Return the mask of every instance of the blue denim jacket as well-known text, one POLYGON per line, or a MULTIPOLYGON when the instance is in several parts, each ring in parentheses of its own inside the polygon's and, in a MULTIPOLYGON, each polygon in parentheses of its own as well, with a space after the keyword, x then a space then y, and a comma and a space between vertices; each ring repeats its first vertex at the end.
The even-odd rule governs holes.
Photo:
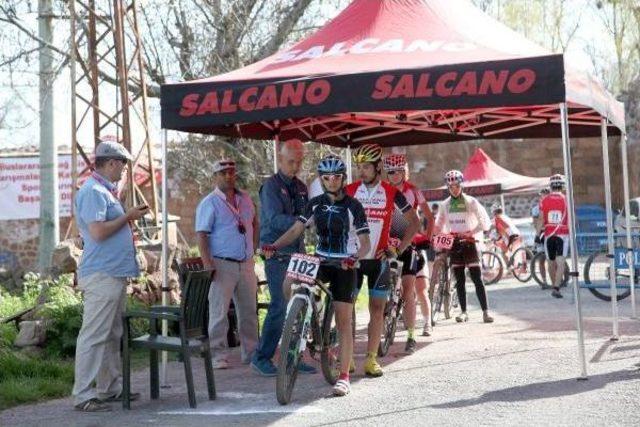
MULTIPOLYGON (((290 178, 279 171, 264 182, 259 192, 260 202, 260 245, 273 243, 293 225, 299 215, 303 214, 308 198, 308 193, 306 185, 296 177, 290 178)), ((301 236, 297 241, 280 250, 287 253, 304 252, 304 236, 301 236)))

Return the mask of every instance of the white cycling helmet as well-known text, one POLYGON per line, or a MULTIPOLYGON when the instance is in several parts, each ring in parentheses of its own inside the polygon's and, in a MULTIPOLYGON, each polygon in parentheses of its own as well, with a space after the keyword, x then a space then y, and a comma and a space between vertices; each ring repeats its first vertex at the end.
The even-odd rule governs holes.
POLYGON ((458 170, 451 170, 447 172, 446 172, 444 176, 444 180, 446 185, 461 184, 464 180, 463 173, 458 170))
POLYGON ((555 189, 563 189, 566 184, 565 178, 563 175, 559 174, 553 174, 549 179, 549 185, 552 190, 555 189))
POLYGON ((491 206, 491 212, 494 213, 498 211, 503 211, 503 208, 501 204, 497 202, 494 202, 491 206))

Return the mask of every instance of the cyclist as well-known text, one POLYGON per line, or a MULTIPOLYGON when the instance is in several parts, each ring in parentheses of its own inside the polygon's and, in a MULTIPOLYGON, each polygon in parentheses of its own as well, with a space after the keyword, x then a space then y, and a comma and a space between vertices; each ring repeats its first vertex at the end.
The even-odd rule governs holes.
MULTIPOLYGON (((263 246, 262 250, 267 258, 280 248, 285 247, 299 237, 304 231, 307 225, 315 224, 317 238, 316 255, 325 258, 342 259, 342 268, 330 266, 321 266, 318 273, 318 279, 329 284, 334 302, 340 347, 340 361, 351 361, 353 352, 352 317, 353 305, 356 294, 356 273, 354 268, 358 259, 362 258, 370 251, 369 228, 365 212, 361 203, 345 193, 344 188, 346 177, 346 166, 340 158, 323 158, 316 168, 322 183, 324 193, 311 199, 306 206, 304 214, 300 216, 293 226, 272 244, 263 246)), ((341 363, 340 374, 333 390, 335 395, 344 396, 350 392, 349 363, 341 363)))
MULTIPOLYGON (((388 182, 401 192, 413 209, 422 213, 427 221, 426 230, 422 230, 422 236, 414 235, 412 241, 417 238, 425 242, 430 242, 433 228, 433 215, 423 195, 414 184, 408 181, 408 174, 406 158, 405 154, 391 154, 385 156, 383 160, 383 168, 387 175, 388 182)), ((402 316, 408 335, 405 351, 410 354, 414 353, 416 349, 416 343, 414 334, 416 319, 416 292, 415 285, 420 255, 414 243, 397 257, 403 263, 402 270, 402 295, 404 303, 402 316)), ((406 233, 408 226, 408 222, 398 210, 393 213, 390 234, 392 238, 402 238, 406 233)))
POLYGON ((563 193, 565 186, 565 179, 563 175, 555 174, 549 178, 551 193, 543 197, 539 204, 540 215, 538 219, 538 230, 543 230, 544 234, 544 242, 545 252, 548 264, 548 269, 553 287, 552 296, 556 298, 562 298, 560 287, 564 273, 565 261, 568 251, 569 242, 568 238, 569 230, 568 225, 566 197, 563 193))
MULTIPOLYGON (((538 192, 539 199, 538 200, 531 209, 531 214, 536 230, 538 227, 538 223, 540 215, 540 202, 542 198, 550 193, 550 190, 547 186, 538 192)), ((544 250, 544 230, 539 231, 537 230, 534 240, 536 247, 536 251, 539 252, 544 250)), ((541 258, 539 262, 539 267, 541 275, 542 281, 546 283, 546 270, 545 259, 541 258)))
POLYGON ((510 217, 504 214, 502 205, 498 203, 494 203, 491 207, 491 211, 493 216, 492 221, 492 225, 497 235, 496 244, 502 251, 507 258, 521 245, 522 241, 519 230, 510 217))
POLYGON ((445 180, 450 196, 442 203, 437 217, 435 226, 437 233, 444 232, 457 235, 450 253, 452 267, 456 281, 456 286, 461 309, 461 314, 455 318, 457 322, 468 322, 465 286, 465 265, 469 270, 470 276, 475 286, 477 296, 483 312, 483 321, 490 324, 494 319, 489 315, 486 291, 482 279, 478 251, 475 241, 475 235, 481 232, 489 230, 491 225, 490 219, 485 209, 478 200, 463 193, 462 183, 464 179, 462 173, 457 170, 450 170, 445 175, 445 180))
POLYGON ((389 263, 387 258, 394 255, 395 250, 389 244, 391 220, 393 211, 397 208, 408 222, 407 230, 397 249, 397 253, 402 253, 410 246, 412 236, 419 230, 419 220, 416 213, 401 192, 388 183, 381 180, 382 166, 382 148, 375 144, 365 144, 354 150, 353 157, 360 180, 348 185, 345 189, 347 193, 360 201, 365 208, 371 236, 371 249, 361 262, 358 271, 358 290, 362 286, 364 275, 368 278, 370 320, 368 328, 368 344, 364 371, 367 376, 378 377, 383 375, 383 371, 376 359, 377 351, 382 334, 385 305, 391 289, 389 263))

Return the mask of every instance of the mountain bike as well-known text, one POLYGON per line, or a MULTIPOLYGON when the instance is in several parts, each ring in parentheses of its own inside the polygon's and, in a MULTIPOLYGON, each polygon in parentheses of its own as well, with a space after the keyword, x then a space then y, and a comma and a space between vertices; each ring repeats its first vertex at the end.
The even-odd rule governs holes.
MULTIPOLYGON (((503 264, 503 268, 506 267, 519 282, 526 283, 532 278, 531 261, 534 255, 531 250, 521 245, 508 256, 495 240, 489 238, 485 243, 485 252, 493 252, 499 256, 503 264)), ((483 263, 490 267, 495 260, 487 255, 482 257, 483 263)), ((486 284, 491 284, 497 282, 499 278, 494 281, 486 284)), ((499 277, 501 278, 503 272, 500 272, 499 277)))
POLYGON ((383 335, 378 348, 378 357, 384 357, 388 353, 389 349, 394 343, 398 320, 400 317, 403 305, 401 275, 403 263, 394 258, 389 261, 390 275, 390 281, 394 286, 389 295, 384 310, 383 331, 383 335))
POLYGON ((280 345, 280 359, 277 367, 276 396, 279 403, 284 405, 290 402, 298 372, 298 368, 303 352, 308 348, 312 356, 319 354, 324 377, 329 384, 335 385, 338 375, 338 334, 335 328, 333 298, 326 284, 316 279, 320 266, 328 266, 341 267, 341 259, 325 259, 302 254, 294 254, 290 256, 276 253, 275 257, 280 260, 290 260, 286 276, 292 279, 291 288, 291 297, 288 304, 280 345))
POLYGON ((441 251, 436 256, 433 266, 435 273, 436 280, 429 286, 429 296, 431 303, 431 323, 433 327, 443 313, 446 320, 451 318, 451 308, 458 307, 458 299, 456 287, 451 285, 451 270, 449 262, 449 253, 446 251, 441 251))

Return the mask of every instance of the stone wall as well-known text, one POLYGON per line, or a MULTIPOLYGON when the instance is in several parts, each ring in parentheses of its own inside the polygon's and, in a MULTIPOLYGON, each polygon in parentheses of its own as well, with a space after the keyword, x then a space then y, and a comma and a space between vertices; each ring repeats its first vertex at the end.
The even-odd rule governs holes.
MULTIPOLYGON (((463 168, 476 147, 482 147, 493 160, 503 167, 520 174, 532 176, 546 176, 563 171, 563 159, 559 140, 534 140, 467 142, 406 147, 406 152, 409 158, 413 181, 422 188, 441 186, 443 173, 452 168, 463 168)), ((603 172, 601 143, 599 138, 572 139, 572 158, 575 188, 574 192, 577 204, 592 203, 604 205, 603 172)), ((36 220, 22 221, 0 221, 0 266, 5 262, 16 262, 25 270, 34 270, 37 265, 38 226, 36 220)), ((196 206, 203 196, 195 184, 169 179, 169 213, 180 216, 178 227, 190 247, 195 245, 194 218, 196 206)), ((613 202, 614 208, 621 207, 623 198, 619 138, 609 138, 613 202)), ((637 166, 640 159, 640 141, 630 139, 629 160, 631 183, 631 197, 640 196, 639 191, 637 166)), ((506 197, 507 212, 516 217, 525 215, 536 200, 534 196, 506 197)), ((66 233, 67 223, 65 220, 61 227, 61 235, 66 233)), ((495 198, 486 198, 483 202, 489 206, 495 198)))

